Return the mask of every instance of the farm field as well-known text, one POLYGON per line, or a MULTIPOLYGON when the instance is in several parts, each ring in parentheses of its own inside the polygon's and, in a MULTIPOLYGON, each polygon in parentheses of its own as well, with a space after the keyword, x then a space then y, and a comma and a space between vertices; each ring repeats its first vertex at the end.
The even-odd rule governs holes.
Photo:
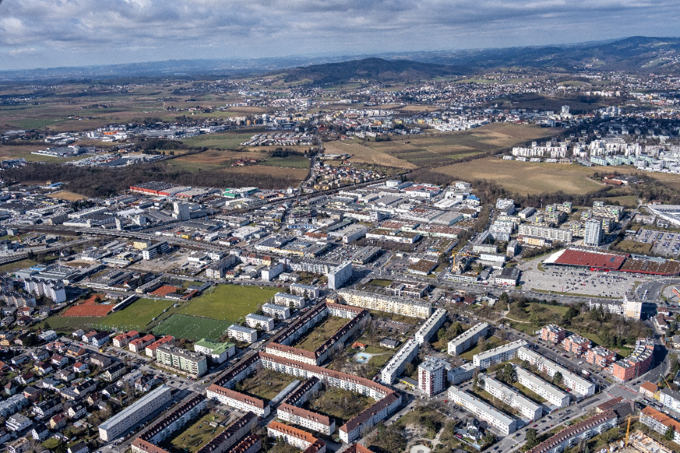
POLYGON ((269 157, 269 153, 260 150, 256 151, 234 151, 226 150, 212 149, 196 154, 191 154, 170 159, 166 161, 167 165, 173 168, 179 168, 194 172, 200 170, 204 170, 220 168, 229 169, 232 161, 243 159, 254 159, 260 161, 267 159, 269 157))
POLYGON ((306 336, 302 337, 294 346, 307 351, 314 351, 322 344, 331 337, 342 327, 351 320, 342 317, 328 316, 327 318, 308 332, 306 336))
POLYGON ((200 135, 182 140, 186 145, 197 147, 204 147, 223 150, 235 149, 239 149, 241 148, 240 144, 250 139, 255 132, 247 133, 223 132, 225 133, 219 133, 200 135))
POLYGON ((111 314, 99 323, 99 327, 111 330, 131 330, 144 331, 153 318, 159 315, 166 309, 172 306, 174 302, 166 300, 140 299, 137 301, 120 311, 111 314))
MULTIPOLYGON (((483 179, 492 181, 507 190, 521 195, 547 193, 552 193, 560 191, 573 194, 585 194, 601 189, 603 185, 588 178, 598 171, 599 167, 584 167, 576 165, 520 162, 516 161, 507 161, 496 158, 485 158, 468 162, 441 167, 432 171, 467 180, 483 179)), ((629 172, 631 167, 620 166, 622 167, 607 167, 608 171, 629 172)))
POLYGON ((248 286, 232 285, 220 285, 209 289, 202 295, 192 300, 188 305, 181 309, 181 313, 187 315, 200 316, 225 321, 232 323, 240 321, 248 314, 257 310, 258 305, 266 303, 266 301, 272 298, 275 293, 280 291, 275 288, 261 288, 248 286))
POLYGON ((272 157, 261 163, 260 165, 269 166, 284 167, 304 169, 308 169, 310 163, 309 159, 302 156, 294 156, 289 155, 288 157, 272 157))
POLYGON ((229 327, 232 323, 224 321, 194 316, 189 316, 178 314, 174 314, 151 331, 156 335, 171 335, 177 338, 185 338, 194 341, 204 338, 212 340, 217 340, 229 327))
POLYGON ((48 197, 58 199, 69 201, 74 201, 83 200, 87 199, 87 197, 73 192, 67 191, 62 190, 48 195, 48 197))
POLYGON ((78 329, 96 328, 103 318, 99 317, 75 317, 55 316, 51 316, 43 323, 37 325, 41 328, 44 328, 45 323, 52 329, 60 333, 65 333, 69 334, 78 329))
POLYGON ((350 162, 363 163, 392 167, 408 169, 415 169, 417 166, 405 160, 400 159, 384 152, 379 151, 363 145, 356 140, 349 140, 345 141, 333 141, 324 143, 325 154, 351 154, 350 162))

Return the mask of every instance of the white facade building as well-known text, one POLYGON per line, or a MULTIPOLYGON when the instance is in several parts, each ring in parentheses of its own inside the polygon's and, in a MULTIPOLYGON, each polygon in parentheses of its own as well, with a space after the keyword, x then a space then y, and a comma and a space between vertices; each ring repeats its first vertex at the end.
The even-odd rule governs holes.
POLYGON ((246 317, 246 323, 249 327, 254 328, 260 328, 260 329, 268 332, 274 329, 274 319, 270 317, 254 314, 248 314, 246 317))
POLYGON ((581 397, 585 397, 593 395, 596 389, 596 384, 585 379, 541 355, 522 346, 517 354, 520 359, 528 361, 531 365, 536 365, 539 370, 545 373, 552 378, 557 372, 561 373, 563 380, 563 384, 571 390, 575 394, 581 397))
POLYGON ((448 389, 448 395, 450 400, 458 404, 481 420, 485 421, 506 436, 514 432, 517 428, 517 421, 484 402, 466 392, 459 390, 453 386, 448 389))
POLYGON ((418 366, 418 387, 421 392, 427 396, 431 397, 445 390, 446 378, 446 369, 443 363, 439 361, 427 360, 418 366))
POLYGON ((518 390, 510 387, 486 375, 478 377, 484 381, 483 389, 496 398, 507 404, 511 407, 519 411, 522 416, 533 421, 539 419, 542 415, 542 407, 520 394, 518 390))
POLYGON ((489 324, 481 322, 475 325, 452 340, 448 344, 448 354, 455 356, 464 352, 477 343, 480 337, 483 337, 487 336, 489 324))
POLYGON ((440 308, 434 312, 418 330, 415 335, 416 342, 420 345, 430 340, 430 339, 439 329, 445 322, 447 318, 447 310, 440 308))
POLYGON ((568 406, 570 403, 570 399, 569 395, 553 385, 536 376, 532 373, 520 367, 515 367, 518 383, 545 399, 551 404, 560 408, 568 406))
POLYGON ((343 286, 347 281, 351 279, 353 271, 352 264, 351 262, 346 262, 335 268, 330 271, 327 275, 328 281, 328 289, 336 290, 343 286))
POLYGON ((518 340, 475 355, 473 357, 473 364, 481 369, 489 368, 492 365, 510 360, 516 356, 519 349, 525 346, 527 342, 523 340, 518 340))
POLYGON ((257 330, 250 328, 234 324, 228 328, 228 337, 233 338, 238 341, 249 343, 257 342, 257 330))
POLYGON ((171 400, 171 388, 165 385, 163 385, 144 396, 136 402, 110 418, 99 426, 99 436, 101 440, 108 442, 122 435, 130 429, 137 426, 147 417, 157 410, 168 404, 171 400))

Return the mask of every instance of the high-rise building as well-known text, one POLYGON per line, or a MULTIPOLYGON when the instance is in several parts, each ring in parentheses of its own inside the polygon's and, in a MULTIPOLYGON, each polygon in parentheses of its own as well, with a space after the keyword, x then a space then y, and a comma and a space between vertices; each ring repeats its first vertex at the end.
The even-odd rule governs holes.
POLYGON ((445 390, 446 378, 446 370, 444 364, 439 361, 431 360, 427 360, 418 366, 418 386, 421 392, 430 397, 431 397, 445 390))
POLYGON ((602 224, 600 220, 590 219, 586 221, 585 227, 584 240, 584 245, 592 247, 596 247, 600 245, 602 237, 602 224))

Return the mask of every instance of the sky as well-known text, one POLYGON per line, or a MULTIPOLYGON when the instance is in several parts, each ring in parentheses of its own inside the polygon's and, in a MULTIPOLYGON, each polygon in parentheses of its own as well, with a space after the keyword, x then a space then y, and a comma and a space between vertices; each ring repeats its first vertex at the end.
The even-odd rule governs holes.
POLYGON ((634 36, 670 37, 679 35, 680 1, 674 0, 215 0, 0 0, 0 70, 115 64, 178 59, 232 59, 331 54, 352 55, 407 51, 448 50, 544 45, 613 39, 634 36))

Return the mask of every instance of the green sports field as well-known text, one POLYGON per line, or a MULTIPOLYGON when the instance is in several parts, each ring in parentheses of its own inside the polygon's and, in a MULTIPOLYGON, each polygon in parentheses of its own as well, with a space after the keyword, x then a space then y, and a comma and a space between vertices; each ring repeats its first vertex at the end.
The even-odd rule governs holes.
POLYGON ((262 288, 254 286, 226 285, 219 285, 208 290, 202 295, 192 300, 187 306, 180 309, 179 313, 186 315, 198 316, 225 321, 232 323, 241 321, 246 315, 257 310, 257 306, 265 303, 275 295, 280 289, 266 287, 262 288))
POLYGON ((217 340, 223 332, 227 330, 232 323, 213 319, 175 314, 151 331, 156 335, 170 335, 176 338, 183 338, 195 341, 204 338, 212 340, 217 340))
POLYGON ((136 330, 140 331, 144 330, 149 323, 166 309, 171 307, 174 302, 166 300, 140 299, 131 305, 120 311, 110 314, 99 323, 100 327, 110 330, 136 330))

